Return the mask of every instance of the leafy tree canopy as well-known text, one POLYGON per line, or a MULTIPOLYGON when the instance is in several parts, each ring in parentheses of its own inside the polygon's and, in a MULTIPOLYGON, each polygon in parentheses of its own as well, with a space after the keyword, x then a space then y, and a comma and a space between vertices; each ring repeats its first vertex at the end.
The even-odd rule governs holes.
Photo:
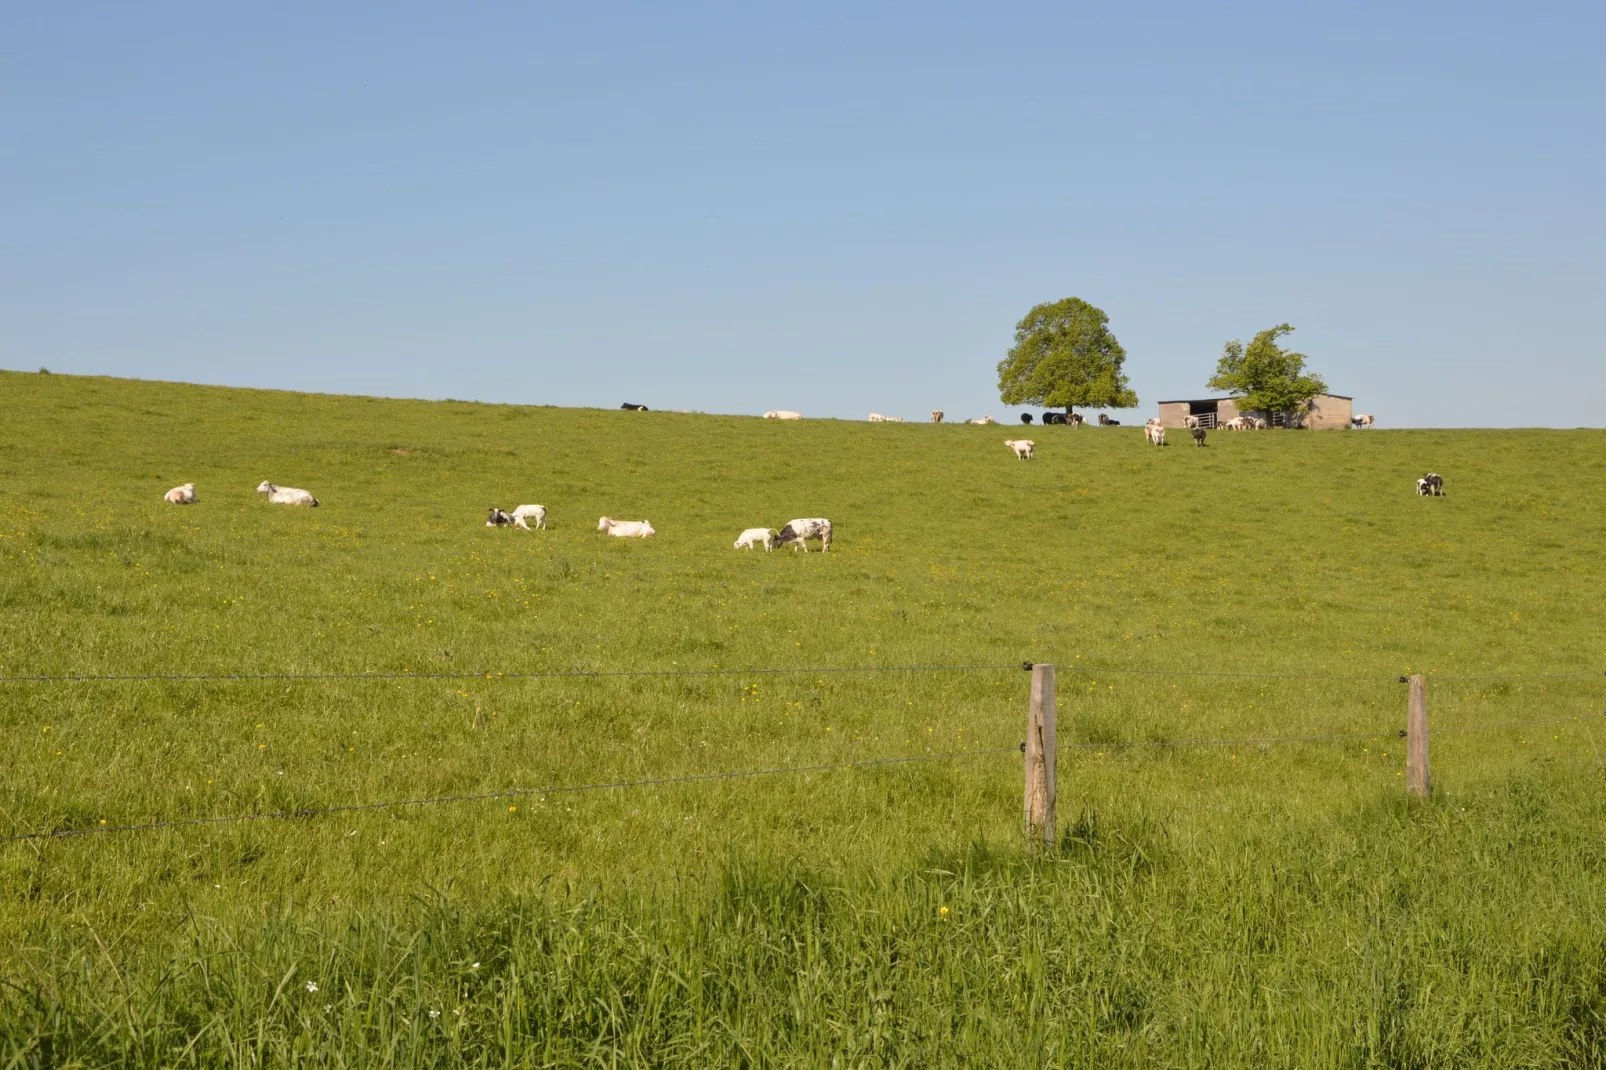
POLYGON ((1108 317, 1102 310, 1076 297, 1034 306, 1016 326, 1014 345, 997 367, 1001 400, 1008 405, 1034 404, 1049 407, 1086 407, 1133 408, 1139 403, 1122 371, 1126 353, 1108 328, 1108 317))
POLYGON ((1227 342, 1215 374, 1208 382, 1208 388, 1226 391, 1237 397, 1239 411, 1282 412, 1304 412, 1314 397, 1328 391, 1323 377, 1305 372, 1306 355, 1283 348, 1277 340, 1295 329, 1286 323, 1257 333, 1247 347, 1237 339, 1227 342))

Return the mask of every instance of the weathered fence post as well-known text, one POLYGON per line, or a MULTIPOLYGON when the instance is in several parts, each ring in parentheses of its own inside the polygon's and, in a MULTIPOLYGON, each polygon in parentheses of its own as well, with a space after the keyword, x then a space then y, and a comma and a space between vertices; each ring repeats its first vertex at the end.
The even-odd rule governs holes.
POLYGON ((1039 847, 1052 848, 1055 842, 1056 693, 1054 665, 1038 664, 1032 666, 1029 719, 1025 747, 1025 773, 1024 796, 1025 828, 1029 850, 1039 847))
POLYGON ((1407 753, 1406 787, 1408 794, 1425 797, 1430 794, 1427 709, 1425 677, 1419 673, 1409 678, 1409 698, 1406 747, 1407 753))

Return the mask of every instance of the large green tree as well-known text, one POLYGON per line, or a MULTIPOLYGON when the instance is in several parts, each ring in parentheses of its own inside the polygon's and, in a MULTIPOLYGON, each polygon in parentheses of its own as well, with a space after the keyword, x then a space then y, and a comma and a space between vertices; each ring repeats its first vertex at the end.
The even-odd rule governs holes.
POLYGON ((1272 413, 1304 413, 1313 397, 1328 390, 1322 376, 1305 372, 1306 355, 1281 347, 1277 341, 1295 329, 1285 323, 1258 333, 1247 346, 1235 339, 1226 343, 1215 374, 1208 382, 1208 387, 1229 392, 1237 398, 1239 410, 1272 413))
POLYGON ((1033 404, 1049 407, 1063 407, 1068 414, 1074 407, 1133 408, 1139 404, 1122 371, 1126 353, 1108 328, 1108 317, 1102 310, 1076 297, 1034 306, 1016 326, 1014 344, 997 367, 1002 402, 1011 405, 1033 404))

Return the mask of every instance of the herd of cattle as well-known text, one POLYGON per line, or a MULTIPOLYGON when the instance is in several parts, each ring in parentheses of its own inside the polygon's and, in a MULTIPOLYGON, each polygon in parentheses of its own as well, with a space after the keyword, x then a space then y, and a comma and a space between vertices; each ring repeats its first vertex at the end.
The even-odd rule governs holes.
MULTIPOLYGON (((732 545, 736 549, 750 549, 761 544, 767 552, 786 545, 808 552, 808 541, 819 541, 822 552, 830 550, 833 531, 831 521, 824 518, 797 518, 778 529, 759 527, 744 529, 732 545)), ((541 504, 522 504, 508 512, 492 505, 485 526, 523 528, 546 529, 547 509, 541 504)), ((255 489, 271 503, 317 507, 320 501, 308 491, 264 481, 255 489)), ((600 517, 597 530, 611 536, 647 538, 657 533, 648 520, 622 521, 600 517)), ((182 506, 197 503, 196 484, 186 483, 166 491, 164 501, 182 506)), ((1444 479, 1432 471, 1415 481, 1418 496, 1444 496, 1444 479)), ((1220 429, 1233 431, 1266 429, 1268 423, 1262 418, 1239 417, 1223 422, 1220 429)), ((1020 461, 1035 459, 1035 441, 1027 439, 1005 439, 1004 443, 1020 461)), ((1166 444, 1166 429, 1158 418, 1150 418, 1144 426, 1146 442, 1163 448, 1166 444)), ((1196 447, 1206 445, 1207 431, 1197 416, 1188 416, 1184 422, 1196 447)), ((1067 423, 1082 424, 1081 416, 1047 411, 1041 419, 1044 424, 1067 423)), ((802 420, 802 414, 788 410, 773 410, 763 414, 767 419, 802 420)), ((1375 419, 1365 413, 1353 419, 1354 426, 1372 427, 1375 419)), ((870 422, 905 422, 900 418, 871 413, 870 422)), ((991 416, 965 421, 972 424, 996 424, 991 416)), ((942 423, 945 414, 939 409, 931 413, 932 423, 942 423)), ((627 403, 620 408, 646 412, 646 406, 627 403)), ((1099 418, 1101 425, 1119 425, 1102 413, 1099 418)), ((1022 414, 1022 423, 1030 424, 1031 414, 1022 414)))

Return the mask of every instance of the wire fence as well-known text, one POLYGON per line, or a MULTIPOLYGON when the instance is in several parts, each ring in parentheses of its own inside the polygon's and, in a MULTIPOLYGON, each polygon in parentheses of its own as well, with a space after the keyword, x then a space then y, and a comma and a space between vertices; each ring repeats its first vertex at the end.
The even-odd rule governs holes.
MULTIPOLYGON (((881 757, 854 761, 715 772, 570 785, 558 785, 318 807, 310 807, 219 816, 51 830, 0 836, 0 843, 73 838, 93 835, 239 823, 313 818, 329 815, 459 803, 711 782, 771 776, 836 771, 948 761, 1023 752, 1026 744, 1012 746, 972 749, 933 754, 881 757)), ((1117 741, 1097 743, 1057 744, 1054 749, 1059 752, 1261 746, 1304 743, 1343 742, 1392 736, 1405 737, 1404 729, 1366 732, 1297 736, 1271 736, 1218 739, 1117 741)), ((1429 731, 1430 736, 1606 719, 1605 713, 1490 723, 1429 731)))
MULTIPOLYGON (((375 672, 80 673, 0 675, 0 684, 36 683, 295 681, 514 680, 860 674, 893 673, 999 672, 1033 668, 1032 661, 1013 664, 831 666, 608 670, 599 669, 426 672, 397 671, 375 672)), ((1074 662, 1056 665, 1059 671, 1068 673, 1190 678, 1257 679, 1333 682, 1408 682, 1409 676, 1391 672, 1358 674, 1298 673, 1225 670, 1173 670, 1136 667, 1083 665, 1074 662)), ((1606 678, 1606 670, 1585 670, 1548 673, 1422 674, 1431 680, 1448 681, 1606 678)))

